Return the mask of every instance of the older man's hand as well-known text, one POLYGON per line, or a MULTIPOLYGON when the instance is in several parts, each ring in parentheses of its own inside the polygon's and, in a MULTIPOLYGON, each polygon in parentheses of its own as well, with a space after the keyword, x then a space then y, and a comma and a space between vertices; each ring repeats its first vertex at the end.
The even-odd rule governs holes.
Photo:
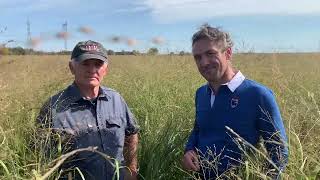
POLYGON ((182 158, 182 163, 183 167, 187 170, 194 171, 199 171, 200 169, 199 161, 197 153, 194 150, 191 150, 187 151, 184 155, 183 160, 182 158))
POLYGON ((129 171, 131 170, 127 169, 125 171, 125 178, 123 179, 128 180, 138 180, 138 172, 134 171, 129 171))

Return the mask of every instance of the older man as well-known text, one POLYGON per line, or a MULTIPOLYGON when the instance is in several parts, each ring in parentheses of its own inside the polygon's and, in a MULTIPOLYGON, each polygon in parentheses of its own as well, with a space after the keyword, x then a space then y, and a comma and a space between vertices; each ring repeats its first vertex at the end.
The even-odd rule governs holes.
POLYGON ((102 80, 108 72, 108 63, 109 59, 105 48, 99 42, 90 41, 79 42, 72 51, 71 60, 69 63, 70 72, 74 75, 74 82, 62 91, 50 98, 41 110, 38 120, 43 127, 49 127, 58 132, 66 140, 66 136, 70 144, 65 147, 71 150, 93 146, 98 148, 97 150, 109 156, 112 159, 107 159, 97 153, 91 152, 81 152, 74 158, 64 165, 64 171, 76 168, 80 169, 81 173, 74 171, 73 178, 77 179, 84 175, 86 179, 107 180, 114 178, 116 168, 114 167, 116 159, 123 166, 127 166, 131 173, 124 173, 120 169, 120 178, 123 179, 125 174, 130 179, 136 179, 137 171, 137 162, 138 126, 134 117, 123 98, 116 91, 101 85, 102 80))
POLYGON ((217 28, 205 25, 192 36, 192 52, 197 66, 200 73, 208 82, 197 90, 195 97, 196 115, 194 127, 187 142, 183 159, 183 164, 186 169, 200 172, 202 179, 215 179, 231 167, 238 165, 245 151, 248 151, 258 144, 260 136, 264 140, 266 148, 270 156, 270 168, 277 170, 275 176, 277 176, 284 168, 286 164, 288 155, 288 149, 286 145, 287 138, 279 109, 272 91, 266 87, 254 81, 247 79, 240 71, 233 68, 231 63, 232 55, 232 42, 229 34, 217 28), (212 163, 207 163, 203 160, 210 160, 212 163))

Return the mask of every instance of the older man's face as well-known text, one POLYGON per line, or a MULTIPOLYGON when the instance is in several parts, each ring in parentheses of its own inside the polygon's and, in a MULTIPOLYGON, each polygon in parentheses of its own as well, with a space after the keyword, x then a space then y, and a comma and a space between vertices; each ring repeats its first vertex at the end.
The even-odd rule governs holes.
POLYGON ((96 59, 89 59, 79 63, 75 62, 70 64, 70 69, 72 73, 75 77, 75 81, 77 85, 90 88, 99 86, 102 82, 103 78, 107 73, 107 64, 100 60, 96 59))

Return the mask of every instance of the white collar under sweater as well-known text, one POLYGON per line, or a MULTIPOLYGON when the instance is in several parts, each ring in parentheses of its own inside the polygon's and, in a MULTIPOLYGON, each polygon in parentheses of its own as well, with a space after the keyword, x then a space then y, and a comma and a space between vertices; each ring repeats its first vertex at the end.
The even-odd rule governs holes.
MULTIPOLYGON (((239 70, 234 77, 228 82, 224 84, 221 85, 227 85, 227 87, 231 90, 229 91, 234 92, 241 84, 245 79, 245 77, 239 70)), ((214 91, 211 90, 212 94, 211 92, 211 100, 210 98, 211 108, 213 104, 215 100, 215 98, 214 91)))

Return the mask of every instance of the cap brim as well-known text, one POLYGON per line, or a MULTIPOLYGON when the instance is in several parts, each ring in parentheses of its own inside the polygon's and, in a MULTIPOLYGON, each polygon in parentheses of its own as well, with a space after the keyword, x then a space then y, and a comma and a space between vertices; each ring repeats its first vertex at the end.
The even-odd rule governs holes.
POLYGON ((97 59, 102 61, 106 63, 108 62, 107 58, 103 56, 96 54, 83 54, 81 55, 77 57, 76 56, 76 61, 80 62, 90 59, 97 59))

